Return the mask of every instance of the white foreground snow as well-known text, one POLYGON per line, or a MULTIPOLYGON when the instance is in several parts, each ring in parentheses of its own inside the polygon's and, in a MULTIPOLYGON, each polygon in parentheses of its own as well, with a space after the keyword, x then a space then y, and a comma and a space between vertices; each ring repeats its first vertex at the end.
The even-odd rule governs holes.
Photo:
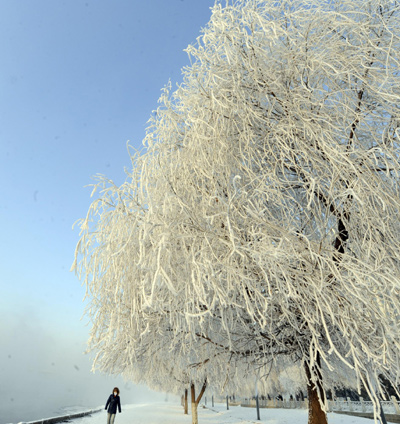
MULTIPOLYGON (((229 424, 252 423, 279 424, 307 424, 307 411, 296 409, 260 409, 261 421, 256 421, 256 410, 252 408, 232 407, 227 411, 225 406, 221 404, 211 409, 199 407, 199 424, 229 424)), ((179 405, 168 403, 148 403, 150 404, 127 405, 122 405, 122 413, 117 413, 115 424, 191 424, 191 415, 183 415, 183 408, 179 405)), ((328 418, 329 424, 373 424, 373 420, 358 417, 329 413, 328 418)), ((73 424, 106 424, 107 418, 107 414, 105 410, 93 415, 73 420, 73 424)))

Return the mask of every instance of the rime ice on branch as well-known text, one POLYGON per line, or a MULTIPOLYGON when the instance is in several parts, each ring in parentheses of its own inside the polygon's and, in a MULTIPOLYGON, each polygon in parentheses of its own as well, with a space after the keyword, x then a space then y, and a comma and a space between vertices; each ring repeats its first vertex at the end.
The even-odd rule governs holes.
POLYGON ((331 2, 313 0, 303 1, 247 0, 214 5, 212 17, 196 44, 187 48, 192 64, 183 70, 184 81, 173 93, 169 85, 161 96, 160 105, 150 123, 142 154, 132 154, 132 171, 121 188, 101 177, 98 182, 99 195, 81 224, 81 239, 77 248, 77 272, 85 281, 91 303, 87 313, 94 322, 89 347, 97 351, 96 365, 105 371, 142 373, 137 364, 148 365, 147 380, 156 372, 159 379, 169 379, 149 358, 149 353, 157 351, 176 366, 174 373, 185 372, 198 383, 206 377, 216 385, 235 380, 233 369, 248 369, 263 366, 282 357, 299 362, 307 381, 311 408, 310 422, 325 422, 325 389, 346 372, 367 389, 378 410, 379 374, 398 384, 399 373, 400 207, 399 177, 400 89, 400 7, 397 1, 340 0, 331 2))

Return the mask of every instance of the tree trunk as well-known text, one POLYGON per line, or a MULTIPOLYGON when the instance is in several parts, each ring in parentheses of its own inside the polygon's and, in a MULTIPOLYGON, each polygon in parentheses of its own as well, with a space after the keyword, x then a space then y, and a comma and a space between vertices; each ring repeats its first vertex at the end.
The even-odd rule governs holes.
MULTIPOLYGON (((307 362, 304 364, 307 378, 308 407, 309 411, 308 420, 308 424, 327 424, 327 418, 326 413, 322 410, 318 392, 318 389, 320 389, 321 396, 323 396, 322 385, 322 377, 319 371, 320 363, 320 358, 318 354, 316 363, 318 367, 310 369, 310 368, 307 362), (316 378, 317 376, 317 387, 312 380, 312 376, 312 372, 316 378)), ((321 399, 323 403, 325 399, 321 399)))
POLYGON ((198 415, 197 406, 195 395, 195 386, 192 382, 191 384, 191 404, 192 420, 192 424, 198 424, 198 415))
POLYGON ((198 424, 198 405, 204 393, 207 386, 207 380, 205 380, 205 381, 199 395, 197 399, 196 400, 195 393, 195 387, 194 383, 191 383, 191 402, 192 420, 192 424, 198 424))
POLYGON ((188 415, 188 389, 185 389, 184 402, 184 414, 188 415))

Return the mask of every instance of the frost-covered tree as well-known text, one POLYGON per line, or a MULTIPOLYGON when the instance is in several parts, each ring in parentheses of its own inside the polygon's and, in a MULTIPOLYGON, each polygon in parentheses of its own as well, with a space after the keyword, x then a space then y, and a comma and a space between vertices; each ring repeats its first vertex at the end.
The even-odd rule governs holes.
MULTIPOLYGON (((97 280, 96 273, 86 277, 93 278, 92 282, 86 281, 91 301, 86 311, 92 322, 88 351, 97 351, 93 364, 93 369, 112 374, 119 375, 138 383, 144 383, 152 389, 177 394, 184 392, 191 395, 192 424, 198 424, 197 408, 207 386, 207 369, 197 370, 201 355, 201 349, 193 350, 187 340, 187 332, 173 328, 170 323, 167 304, 161 309, 156 310, 147 304, 143 304, 136 286, 131 279, 139 278, 132 266, 127 274, 122 262, 136 259, 131 255, 127 258, 122 252, 127 252, 120 243, 125 244, 127 235, 124 230, 130 231, 130 216, 125 209, 114 203, 114 197, 121 196, 121 191, 111 184, 99 203, 112 209, 111 213, 100 211, 106 227, 96 237, 96 254, 85 258, 90 258, 89 263, 81 264, 87 270, 97 268, 102 269, 106 278, 97 280), (112 267, 105 272, 110 264, 103 261, 112 252, 112 267), (200 391, 196 395, 196 387, 200 391), (139 300, 140 304, 135 303, 139 300)), ((184 411, 187 413, 187 403, 184 411)))
MULTIPOLYGON (((359 389, 363 384, 379 410, 380 374, 396 385, 400 374, 399 358, 400 260, 399 184, 400 82, 400 4, 393 0, 306 0, 302 1, 248 0, 215 5, 211 19, 196 44, 187 48, 192 64, 183 70, 184 81, 174 92, 167 86, 149 127, 144 153, 132 155, 132 170, 124 186, 116 187, 102 179, 103 191, 82 223, 82 237, 76 253, 81 256, 78 268, 88 287, 96 336, 91 344, 103 356, 107 349, 128 350, 129 331, 119 324, 122 317, 141 326, 160 313, 170 329, 169 348, 198 355, 198 371, 212 365, 222 367, 232 360, 259 365, 284 356, 301 363, 308 388, 310 423, 325 423, 326 385, 347 368, 359 389)), ((133 367, 136 350, 140 344, 140 333, 130 353, 133 367)))

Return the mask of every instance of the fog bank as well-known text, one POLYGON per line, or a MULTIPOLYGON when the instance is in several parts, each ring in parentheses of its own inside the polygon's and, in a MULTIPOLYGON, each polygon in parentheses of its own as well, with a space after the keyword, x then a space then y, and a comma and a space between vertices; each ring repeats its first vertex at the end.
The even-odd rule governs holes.
POLYGON ((0 356, 0 424, 35 420, 64 414, 66 407, 85 410, 105 405, 106 401, 114 386, 120 387, 122 405, 165 400, 166 394, 152 392, 143 386, 137 386, 118 377, 106 376, 99 373, 92 374, 90 356, 82 354, 86 347, 86 336, 83 332, 79 334, 68 328, 58 328, 50 323, 42 323, 32 311, 12 315, 1 314, 0 338, 2 346, 0 356))

